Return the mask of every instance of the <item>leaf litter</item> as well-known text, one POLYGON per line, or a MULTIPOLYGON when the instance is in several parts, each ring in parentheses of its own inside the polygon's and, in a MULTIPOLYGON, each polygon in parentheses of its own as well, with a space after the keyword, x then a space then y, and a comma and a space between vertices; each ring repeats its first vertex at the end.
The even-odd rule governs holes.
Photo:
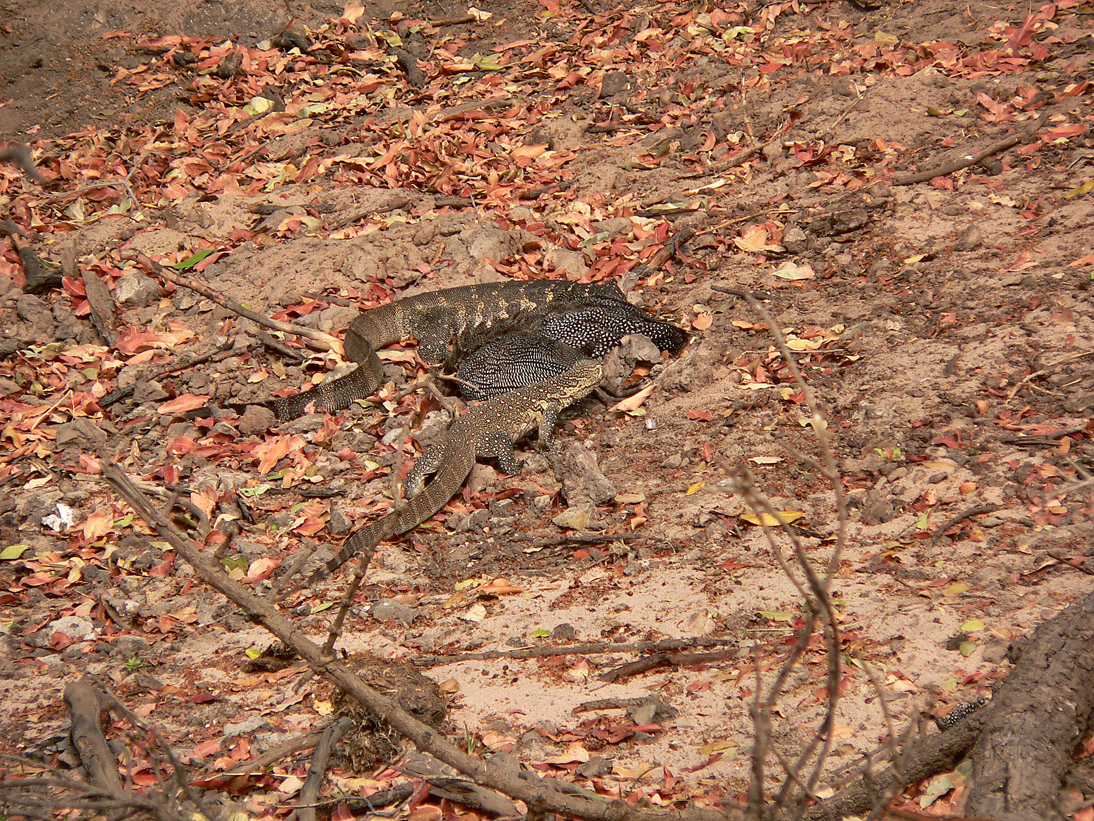
MULTIPOLYGON (((114 290, 139 272, 119 251, 134 246, 164 265, 205 279, 254 308, 334 325, 418 282, 433 288, 490 275, 632 280, 648 306, 693 319, 696 355, 684 377, 667 368, 658 390, 619 404, 624 414, 578 422, 621 491, 647 499, 639 516, 607 501, 599 513, 619 544, 528 553, 514 537, 563 503, 548 471, 486 480, 481 492, 450 505, 445 523, 386 548, 378 559, 377 594, 418 593, 427 619, 413 629, 349 634, 346 647, 398 654, 534 640, 535 631, 566 623, 581 637, 679 636, 709 609, 721 634, 762 637, 765 663, 776 659, 798 616, 792 587, 764 560, 759 529, 744 529, 711 455, 762 460, 782 434, 799 450, 811 447, 797 423, 795 395, 761 391, 790 381, 761 324, 708 290, 713 279, 767 293, 839 435, 838 456, 856 519, 838 579, 844 629, 863 633, 861 652, 904 674, 894 713, 906 719, 932 689, 961 701, 1004 668, 998 630, 1026 629, 1044 606, 1080 595, 1084 579, 1053 568, 1031 575, 1037 551, 1088 543, 1090 495, 1067 490, 1077 474, 1054 446, 1089 447, 1090 361, 1078 358, 1028 382, 1044 361, 1091 347, 1089 253, 1075 240, 1089 230, 1089 181, 1069 165, 1090 143, 1090 89, 1066 51, 1083 29, 1070 0, 1026 12, 975 6, 959 39, 944 4, 920 3, 884 23, 780 3, 749 16, 742 5, 703 11, 669 2, 589 13, 547 2, 449 29, 415 10, 371 22, 360 4, 309 25, 305 51, 225 37, 115 35, 136 59, 112 67, 109 85, 137 108, 167 91, 179 100, 161 120, 132 117, 27 137, 47 185, 40 188, 0 165, 0 204, 47 259, 67 239, 79 240, 80 265, 114 290), (1003 160, 997 176, 973 166, 899 194, 890 181, 911 166, 930 167, 974 134, 989 139, 1033 118, 1044 104, 1057 106, 1050 126, 1003 160), (690 212, 710 242, 690 258, 643 270, 690 212), (983 501, 1003 504, 993 522, 970 520, 953 526, 942 554, 927 548, 933 524, 983 501), (387 50, 416 41, 427 86, 412 88, 387 50), (460 625, 434 610, 468 577, 492 580, 454 609, 460 625), (969 252, 957 250, 972 223, 996 232, 969 252), (691 175, 716 177, 685 197, 678 186, 691 175), (287 209, 268 228, 250 205, 287 209), (1038 451, 1021 440, 1073 431, 1038 451), (947 654, 938 649, 960 631, 978 634, 947 654), (766 135, 782 137, 718 173, 766 135), (629 87, 608 96, 612 71, 624 72, 629 87)), ((7 239, 0 248, 15 346, 0 359, 4 412, 0 480, 16 491, 6 517, 0 598, 20 669, 40 658, 89 661, 128 692, 114 644, 132 635, 148 642, 141 656, 186 697, 221 684, 261 634, 226 622, 207 593, 196 603, 172 556, 96 484, 99 454, 123 455, 151 486, 179 487, 214 528, 192 530, 214 550, 217 534, 232 531, 244 560, 232 571, 255 587, 308 540, 337 545, 335 514, 354 523, 385 493, 395 426, 423 413, 404 396, 390 425, 363 407, 332 426, 304 421, 279 432, 249 433, 210 410, 219 401, 257 398, 312 378, 317 361, 293 368, 244 351, 228 364, 148 382, 125 409, 100 407, 107 393, 204 346, 239 323, 166 282, 159 297, 123 308, 120 340, 108 349, 78 319, 91 313, 81 280, 66 276, 61 290, 15 304, 26 272, 7 239), (336 502, 303 502, 291 493, 316 485, 351 493, 336 502), (91 634, 51 626, 72 615, 90 623, 91 634)), ((452 665, 438 674, 466 682, 456 706, 467 727, 503 727, 525 761, 554 765, 574 749, 612 739, 613 774, 589 781, 597 791, 639 791, 658 801, 745 782, 750 660, 733 664, 716 690, 687 690, 700 674, 683 668, 601 688, 621 697, 653 687, 669 697, 692 692, 687 718, 638 743, 625 723, 578 724, 569 712, 596 677, 594 657, 553 668, 542 661, 452 665), (640 779, 655 760, 668 787, 661 792, 640 779)), ((835 519, 821 479, 789 453, 786 464, 756 462, 777 508, 803 516, 822 533, 835 519)), ((834 764, 853 759, 877 735, 878 717, 866 679, 850 673, 834 764)), ((315 724, 322 686, 256 736, 315 724)), ((821 708, 805 694, 822 680, 811 656, 807 680, 786 698, 803 724, 821 708)), ((32 704, 5 685, 9 745, 32 704)), ((940 778, 921 795, 922 808, 952 792, 940 778)), ((161 703, 156 717, 178 733, 183 717, 161 703)), ((204 713, 214 727, 226 721, 214 698, 204 713)), ((200 761, 209 730, 189 738, 200 761)), ((293 773, 263 786, 284 792, 293 773)))

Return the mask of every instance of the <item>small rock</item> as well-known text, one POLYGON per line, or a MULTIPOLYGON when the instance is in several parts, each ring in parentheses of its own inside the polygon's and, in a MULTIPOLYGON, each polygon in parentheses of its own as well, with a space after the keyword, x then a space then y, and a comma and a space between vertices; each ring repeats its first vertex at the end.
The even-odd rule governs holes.
POLYGON ((53 335, 54 323, 53 315, 48 306, 41 298, 30 294, 21 294, 16 300, 16 312, 18 316, 31 326, 31 334, 38 339, 51 339, 53 335))
POLYGON ((21 390, 20 386, 15 382, 9 379, 4 378, 0 378, 0 396, 8 396, 17 393, 21 390))
POLYGON ((147 651, 150 645, 146 638, 139 636, 129 635, 117 637, 112 644, 111 654, 126 659, 138 657, 147 651))
POLYGON ((598 512, 595 506, 590 502, 583 502, 572 506, 552 519, 553 523, 560 527, 575 530, 587 530, 598 517, 598 512))
POLYGON ((653 720, 657 710, 657 704, 651 700, 633 706, 628 709, 628 714, 637 726, 649 725, 653 720))
POLYGON ((51 634, 57 632, 62 633, 70 638, 77 640, 84 640, 92 638, 95 634, 94 624, 91 620, 77 616, 66 616, 56 620, 49 625, 48 630, 51 634))
POLYGON ((345 513, 338 507, 336 506, 331 509, 330 519, 328 523, 328 528, 332 534, 337 535, 348 533, 353 528, 353 521, 345 515, 345 513))
POLYGON ((970 225, 956 242, 954 246, 955 251, 964 252, 975 250, 980 247, 983 242, 982 234, 978 227, 974 225, 970 225))
POLYGON ((551 630, 551 639, 562 640, 574 640, 577 634, 576 629, 572 624, 566 623, 561 623, 551 630))
POLYGON ((143 691, 158 692, 164 690, 164 685, 160 680, 148 673, 143 671, 135 674, 132 679, 135 686, 143 691))
POLYGON ((761 149, 761 153, 768 162, 775 162, 781 159, 785 156, 783 147, 780 142, 776 141, 767 144, 761 149))
POLYGON ((578 766, 576 770, 577 775, 586 778, 602 777, 611 773, 613 768, 610 760, 600 757, 594 757, 578 766))
POLYGON ((135 271, 121 277, 116 281, 113 292, 114 298, 118 304, 124 307, 142 307, 162 298, 163 290, 155 280, 145 274, 135 271))
POLYGON ((554 247, 548 250, 545 256, 545 260, 548 264, 565 273, 569 279, 576 280, 585 275, 589 269, 584 256, 581 252, 554 247))
POLYGON ((376 620, 381 622, 400 621, 408 625, 412 624, 418 615, 417 609, 392 599, 383 599, 373 604, 368 613, 376 620))
POLYGON ((861 519, 864 524, 871 526, 888 522, 896 517, 896 512, 892 503, 876 491, 870 490, 863 501, 861 512, 861 519))
POLYGON ((614 499, 617 494, 617 489, 600 470, 596 454, 577 443, 571 443, 563 456, 554 458, 555 473, 561 477, 565 497, 569 502, 574 503, 587 500, 593 505, 607 503, 614 499))
POLYGON ((137 383, 134 389, 133 400, 139 404, 161 402, 170 396, 157 381, 145 380, 137 383))
POLYGON ((100 429, 96 424, 86 417, 78 417, 74 421, 62 425, 58 428, 55 442, 58 447, 76 446, 96 448, 105 444, 107 440, 107 434, 100 429))
POLYGON ((783 233, 782 243, 789 253, 794 254, 798 254, 807 250, 809 243, 808 235, 796 224, 790 224, 783 233))
POLYGON ((239 419, 238 428, 245 435, 253 435, 263 432, 276 423, 276 415, 269 409, 259 405, 250 405, 239 419))
POLYGON ((630 78, 626 72, 616 70, 607 72, 603 78, 599 98, 605 98, 614 96, 628 89, 630 85, 630 78))
POLYGON ((497 484, 498 478, 498 473, 493 467, 480 463, 476 463, 472 470, 466 483, 467 490, 472 495, 480 493, 489 488, 497 484))

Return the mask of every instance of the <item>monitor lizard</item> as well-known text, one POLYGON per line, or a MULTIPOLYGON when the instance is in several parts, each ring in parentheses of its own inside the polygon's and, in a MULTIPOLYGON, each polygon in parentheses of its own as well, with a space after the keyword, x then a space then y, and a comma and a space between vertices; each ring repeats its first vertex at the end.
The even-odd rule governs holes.
POLYGON ((264 403, 281 421, 302 415, 311 403, 319 410, 337 411, 349 406, 354 400, 372 395, 382 382, 382 369, 376 351, 409 336, 418 339, 420 356, 427 361, 451 363, 473 335, 484 338, 500 327, 512 328, 542 313, 565 314, 566 310, 595 305, 628 313, 635 311, 648 319, 643 312, 626 302, 615 283, 576 283, 560 280, 538 280, 470 285, 421 293, 367 310, 350 323, 345 336, 345 356, 359 366, 344 376, 327 381, 308 391, 285 397, 276 397, 264 403))
POLYGON ((618 345, 624 336, 638 334, 648 337, 660 350, 675 353, 689 341, 686 332, 669 323, 650 316, 640 309, 627 303, 614 303, 567 306, 564 311, 547 310, 520 323, 514 331, 500 330, 480 344, 482 334, 473 336, 460 360, 458 373, 461 394, 470 399, 484 399, 561 373, 583 356, 599 358, 618 345))
POLYGON ((453 423, 442 440, 430 446, 414 465, 405 483, 408 501, 383 517, 353 533, 336 556, 293 590, 312 585, 324 578, 360 551, 374 546, 381 540, 407 532, 431 517, 458 491, 478 458, 495 457, 500 468, 509 474, 519 472, 521 465, 514 452, 515 441, 537 428, 540 448, 549 449, 554 427, 562 410, 590 393, 602 378, 603 370, 600 362, 581 357, 560 374, 497 396, 475 405, 453 423), (425 477, 436 474, 427 485, 425 477))
MULTIPOLYGON (((449 365, 465 353, 479 351, 489 342, 517 331, 561 342, 591 357, 601 357, 628 334, 646 334, 660 349, 675 352, 687 342, 687 334, 676 326, 655 318, 627 302, 615 283, 576 283, 559 280, 539 280, 463 286, 414 295, 364 312, 348 327, 344 344, 347 358, 358 363, 358 368, 345 376, 328 381, 311 390, 263 403, 281 420, 296 418, 313 402, 318 410, 338 411, 375 392, 383 377, 377 350, 405 337, 417 338, 422 359, 449 365)), ((492 386, 486 381, 464 394, 473 399, 485 398, 563 371, 571 362, 559 365, 551 372, 535 369, 510 354, 517 380, 492 386)))

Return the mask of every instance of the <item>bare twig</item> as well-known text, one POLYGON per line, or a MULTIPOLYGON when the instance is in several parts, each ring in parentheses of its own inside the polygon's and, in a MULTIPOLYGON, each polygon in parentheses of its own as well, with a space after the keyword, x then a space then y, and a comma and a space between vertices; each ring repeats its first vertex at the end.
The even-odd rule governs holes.
POLYGON ((198 283, 162 265, 136 250, 126 249, 121 252, 121 259, 136 262, 159 277, 177 286, 186 288, 202 295, 225 308, 268 328, 279 331, 293 334, 320 344, 326 349, 342 355, 344 350, 342 341, 331 335, 318 330, 271 319, 248 308, 216 291, 198 283))
POLYGON ((315 821, 316 816, 315 807, 325 775, 332 748, 340 741, 353 726, 353 719, 346 716, 327 727, 323 732, 316 746, 307 777, 300 791, 297 812, 297 821, 315 821))
POLYGON ((689 639, 669 639, 653 642, 649 641, 628 643, 601 643, 564 646, 542 646, 503 650, 475 652, 460 654, 417 657, 412 662, 418 666, 436 666, 469 661, 489 660, 502 658, 519 659, 547 657, 566 655, 584 655, 614 653, 658 653, 673 652, 693 647, 703 647, 727 645, 737 645, 740 641, 735 638, 696 637, 689 639))
POLYGON ((932 544, 936 543, 949 529, 970 518, 987 513, 994 512, 1002 508, 1000 505, 990 504, 984 504, 964 511, 952 517, 937 528, 932 535, 931 540, 932 544))

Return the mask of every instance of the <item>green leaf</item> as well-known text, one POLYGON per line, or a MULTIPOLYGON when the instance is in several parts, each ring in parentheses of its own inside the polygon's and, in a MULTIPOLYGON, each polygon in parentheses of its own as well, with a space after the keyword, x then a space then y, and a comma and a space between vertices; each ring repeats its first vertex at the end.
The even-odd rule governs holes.
POLYGON ((216 249, 211 248, 198 252, 187 258, 172 265, 173 269, 181 271, 190 269, 212 254, 215 253, 216 249))
POLYGON ((485 56, 476 55, 472 61, 474 65, 478 70, 489 71, 499 71, 503 70, 507 67, 499 62, 503 56, 500 54, 493 54, 485 56))
POLYGON ((778 621, 790 623, 794 620, 796 614, 786 611, 782 611, 763 610, 758 611, 761 616, 772 621, 778 621))
POLYGON ((12 560, 20 558, 24 552, 30 549, 31 545, 27 544, 14 544, 6 547, 0 553, 0 560, 12 560))
POLYGON ((114 522, 112 527, 115 529, 119 529, 130 526, 134 518, 134 513, 128 513, 114 522))
POLYGON ((960 630, 966 633, 979 632, 985 630, 985 623, 979 619, 971 619, 962 624, 960 630))
POLYGON ((251 661, 258 659, 262 655, 262 651, 257 648, 252 647, 245 650, 245 654, 251 661))
POLYGON ((240 555, 235 556, 221 558, 221 563, 226 570, 230 571, 234 569, 247 570, 249 566, 249 560, 246 556, 240 555))
POLYGON ((1084 195, 1094 190, 1094 178, 1089 178, 1079 185, 1071 189, 1064 194, 1064 199, 1071 199, 1078 196, 1084 195))
POLYGON ((536 638, 547 638, 551 636, 551 631, 541 628, 534 630, 531 637, 536 638))
POLYGON ((961 642, 959 649, 960 654, 964 657, 968 657, 975 651, 976 647, 975 642, 969 641, 961 642))

